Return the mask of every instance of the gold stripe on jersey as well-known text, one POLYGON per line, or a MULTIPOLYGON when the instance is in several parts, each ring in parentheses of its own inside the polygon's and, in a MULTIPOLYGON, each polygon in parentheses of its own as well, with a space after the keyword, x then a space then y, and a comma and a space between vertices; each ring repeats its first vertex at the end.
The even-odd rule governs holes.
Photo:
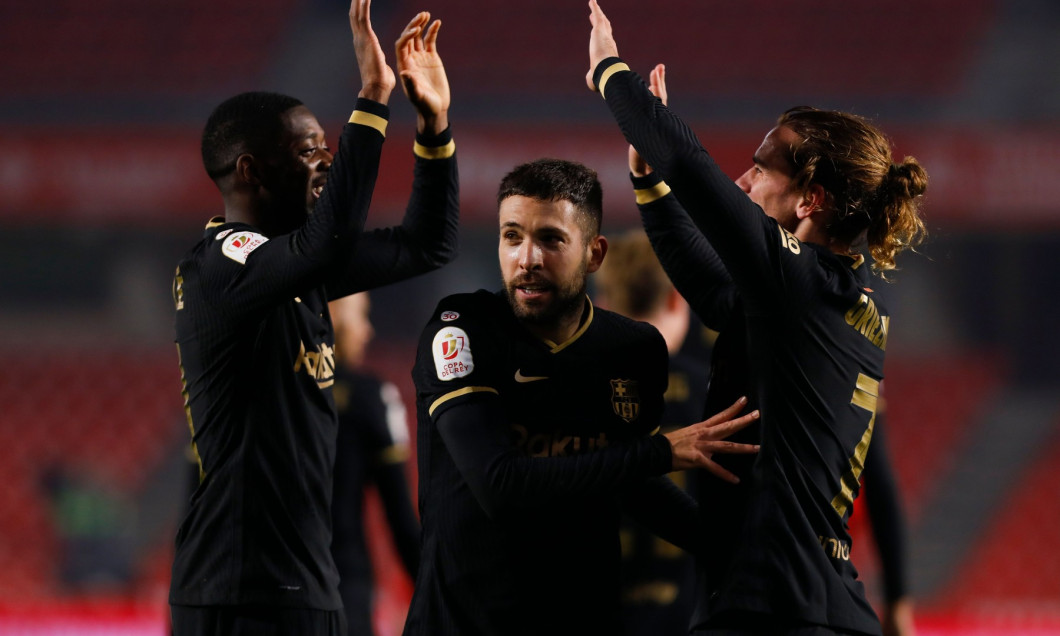
POLYGON ((636 203, 639 205, 645 205, 651 203, 668 195, 671 191, 670 187, 663 181, 649 188, 639 189, 635 189, 636 203))
POLYGON ((211 229, 219 226, 225 224, 225 217, 221 216, 215 216, 210 219, 207 224, 205 229, 211 229))
POLYGON ((408 446, 403 444, 395 444, 381 450, 377 458, 380 464, 386 465, 402 463, 406 461, 410 455, 410 451, 408 446))
POLYGON ((468 386, 448 393, 440 397, 431 404, 428 411, 429 415, 433 415, 434 411, 442 404, 454 398, 473 393, 480 392, 485 392, 499 395, 498 391, 492 387, 476 386, 468 386))
POLYGON ((602 97, 606 99, 605 90, 605 86, 612 75, 619 72, 630 71, 629 66, 623 62, 617 62, 605 70, 602 74, 598 83, 598 89, 602 97))
POLYGON ((376 129, 381 135, 386 136, 387 120, 376 115, 364 111, 354 110, 348 122, 355 124, 367 126, 376 129))
POLYGON ((450 140, 447 144, 437 147, 431 147, 425 146, 416 141, 414 144, 414 154, 419 157, 425 159, 446 159, 452 157, 455 153, 455 140, 450 140))
POLYGON ((584 322, 573 335, 564 342, 559 344, 545 338, 541 338, 551 349, 552 354, 558 353, 572 344, 586 332, 594 317, 594 307, 587 295, 586 300, 589 310, 588 316, 584 322))

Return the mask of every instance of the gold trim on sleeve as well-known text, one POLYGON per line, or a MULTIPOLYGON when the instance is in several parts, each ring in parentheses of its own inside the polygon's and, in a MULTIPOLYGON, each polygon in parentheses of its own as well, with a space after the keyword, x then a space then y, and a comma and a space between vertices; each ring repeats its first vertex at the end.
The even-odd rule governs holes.
POLYGON ((639 189, 635 189, 636 203, 639 205, 645 205, 653 202, 666 196, 671 193, 671 188, 663 181, 649 188, 639 189))
POLYGON ((499 395, 498 391, 492 387, 472 386, 468 386, 448 393, 440 397, 431 404, 428 411, 429 415, 433 415, 434 411, 442 404, 454 398, 476 392, 486 392, 499 395))
POLYGON ((604 71, 600 78, 598 85, 598 89, 602 97, 606 98, 604 91, 605 91, 605 86, 610 77, 616 73, 624 71, 630 71, 629 66, 623 62, 617 62, 604 71))
POLYGON ((425 146, 416 141, 414 144, 414 154, 420 158, 429 159, 446 159, 452 157, 455 153, 455 140, 450 140, 447 144, 437 147, 431 147, 425 146))
POLYGON ((367 126, 376 129, 381 135, 386 136, 387 120, 374 114, 358 110, 354 110, 348 122, 354 124, 367 126))

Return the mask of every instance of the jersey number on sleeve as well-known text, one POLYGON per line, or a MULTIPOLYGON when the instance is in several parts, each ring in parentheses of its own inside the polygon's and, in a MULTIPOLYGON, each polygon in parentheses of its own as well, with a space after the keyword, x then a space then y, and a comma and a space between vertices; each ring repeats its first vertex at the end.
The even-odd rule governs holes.
POLYGON ((849 469, 841 478, 841 491, 831 500, 831 505, 841 517, 845 516, 853 502, 855 490, 858 486, 860 475, 864 467, 864 462, 870 443, 873 431, 876 413, 879 390, 879 382, 859 372, 854 392, 850 403, 855 406, 869 411, 870 415, 867 427, 849 460, 849 469))

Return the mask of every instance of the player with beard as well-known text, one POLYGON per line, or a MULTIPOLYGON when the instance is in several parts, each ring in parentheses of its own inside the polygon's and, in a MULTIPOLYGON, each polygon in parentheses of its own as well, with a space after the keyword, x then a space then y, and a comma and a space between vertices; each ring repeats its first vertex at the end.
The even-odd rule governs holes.
POLYGON ((389 95, 397 82, 369 22, 369 0, 353 0, 349 17, 362 84, 355 110, 332 156, 317 118, 296 99, 272 93, 243 93, 217 106, 204 128, 202 146, 204 166, 223 196, 225 216, 209 223, 204 238, 181 259, 173 285, 176 338, 184 387, 185 409, 199 463, 200 482, 178 531, 170 594, 175 635, 252 634, 337 636, 346 632, 336 566, 330 552, 332 479, 337 427, 334 397, 334 339, 327 301, 435 269, 454 257, 457 232, 456 162, 448 124, 449 87, 436 46, 439 24, 418 13, 397 41, 397 63, 403 86, 417 113, 415 182, 403 225, 363 232, 387 123, 389 95))
POLYGON ((586 296, 587 276, 600 268, 608 243, 599 233, 603 197, 595 173, 580 164, 558 160, 540 160, 517 167, 503 179, 499 189, 499 259, 505 290, 454 295, 441 300, 423 333, 413 374, 417 390, 419 497, 423 531, 421 561, 405 634, 578 634, 619 632, 619 505, 678 545, 690 544, 695 504, 662 475, 696 465, 728 480, 733 478, 710 458, 714 452, 750 453, 756 448, 718 441, 753 421, 757 413, 729 421, 743 400, 705 422, 665 435, 652 435, 659 425, 667 379, 667 349, 656 328, 594 307, 586 296))

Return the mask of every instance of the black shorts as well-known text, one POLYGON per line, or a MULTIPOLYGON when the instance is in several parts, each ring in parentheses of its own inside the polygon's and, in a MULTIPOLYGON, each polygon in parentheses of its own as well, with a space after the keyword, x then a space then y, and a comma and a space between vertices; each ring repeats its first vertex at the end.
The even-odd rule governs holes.
POLYGON ((332 611, 264 606, 185 606, 171 605, 173 636, 346 636, 346 621, 343 609, 332 611))

